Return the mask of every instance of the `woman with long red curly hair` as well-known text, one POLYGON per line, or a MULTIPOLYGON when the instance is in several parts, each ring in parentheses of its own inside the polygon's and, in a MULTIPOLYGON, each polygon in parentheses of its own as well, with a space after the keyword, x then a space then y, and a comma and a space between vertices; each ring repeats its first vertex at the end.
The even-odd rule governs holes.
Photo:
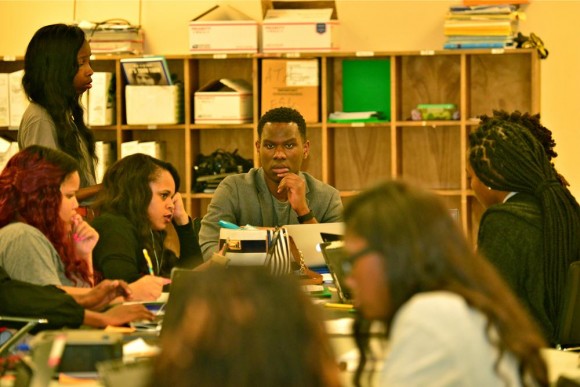
POLYGON ((60 151, 34 145, 23 149, 11 158, 0 175, 0 264, 13 279, 43 285, 55 285, 64 287, 68 292, 74 292, 71 288, 86 288, 93 286, 92 261, 92 251, 98 240, 98 233, 76 213, 78 203, 75 195, 80 186, 79 165, 72 157, 60 151))

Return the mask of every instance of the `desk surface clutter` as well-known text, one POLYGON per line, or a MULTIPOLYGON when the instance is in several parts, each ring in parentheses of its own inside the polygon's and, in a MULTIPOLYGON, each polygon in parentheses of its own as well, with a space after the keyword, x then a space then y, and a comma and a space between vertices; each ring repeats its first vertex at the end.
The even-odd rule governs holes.
MULTIPOLYGON (((102 385, 114 387, 127 385, 127 376, 132 378, 130 385, 134 386, 139 378, 145 380, 144 376, 148 371, 148 363, 138 368, 134 363, 140 359, 155 356, 159 351, 157 343, 160 328, 136 325, 124 328, 109 327, 104 330, 113 334, 120 332, 123 334, 123 361, 119 360, 114 367, 106 363, 115 364, 112 360, 102 364, 107 365, 99 370, 103 374, 100 379, 96 376, 89 380, 76 378, 74 375, 60 374, 58 379, 53 379, 50 385, 85 386, 98 386, 102 385), (106 384, 102 377, 108 378, 106 384), (133 364, 127 367, 122 365, 133 364)), ((305 285, 304 290, 312 296, 313 302, 324 306, 325 324, 339 364, 342 370, 342 380, 345 386, 350 386, 353 373, 358 363, 358 353, 351 335, 352 324, 354 318, 352 305, 341 304, 338 300, 334 286, 326 281, 324 285, 305 285)), ((547 361, 551 385, 555 385, 561 375, 576 381, 580 379, 580 354, 573 352, 569 352, 552 349, 545 349, 544 356, 547 361)), ((379 338, 381 334, 380 330, 376 330, 377 336, 371 345, 375 353, 383 354, 387 346, 385 341, 379 338)), ((165 303, 169 296, 164 293, 158 302, 148 303, 162 316, 165 303)), ((15 381, 14 376, 7 375, 0 379, 0 387, 13 386, 15 381)), ((379 371, 381 364, 375 364, 375 372, 379 371)))

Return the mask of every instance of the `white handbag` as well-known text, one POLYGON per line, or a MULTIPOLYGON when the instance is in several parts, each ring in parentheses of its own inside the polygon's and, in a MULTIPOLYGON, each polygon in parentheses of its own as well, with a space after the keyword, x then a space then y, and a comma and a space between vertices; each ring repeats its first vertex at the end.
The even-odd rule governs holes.
POLYGON ((293 260, 290 244, 289 234, 283 226, 275 229, 235 229, 221 228, 219 245, 220 251, 224 244, 227 245, 225 254, 229 261, 229 265, 243 265, 268 266, 272 274, 277 275, 289 274, 292 270, 291 264, 293 260))

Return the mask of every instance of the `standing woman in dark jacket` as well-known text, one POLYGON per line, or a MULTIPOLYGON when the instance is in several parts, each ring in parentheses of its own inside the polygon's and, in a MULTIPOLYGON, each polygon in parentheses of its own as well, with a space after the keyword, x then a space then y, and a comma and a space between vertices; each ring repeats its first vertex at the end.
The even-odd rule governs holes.
POLYGON ((18 141, 20 149, 33 145, 41 145, 63 151, 79 161, 80 165, 81 190, 76 194, 80 202, 97 192, 94 165, 97 161, 94 136, 85 123, 83 117, 84 110, 80 103, 81 95, 92 87, 92 77, 93 71, 90 64, 91 49, 82 29, 74 25, 54 24, 42 27, 35 33, 28 46, 25 54, 24 73, 22 84, 30 103, 23 116, 18 133, 18 141))
POLYGON ((542 145, 526 126, 505 117, 498 117, 484 119, 480 126, 470 136, 468 172, 475 195, 486 209, 481 219, 478 237, 478 248, 498 269, 543 329, 545 336, 554 345, 557 336, 558 316, 561 306, 561 298, 567 270, 571 262, 580 259, 580 210, 577 202, 560 179, 542 145))

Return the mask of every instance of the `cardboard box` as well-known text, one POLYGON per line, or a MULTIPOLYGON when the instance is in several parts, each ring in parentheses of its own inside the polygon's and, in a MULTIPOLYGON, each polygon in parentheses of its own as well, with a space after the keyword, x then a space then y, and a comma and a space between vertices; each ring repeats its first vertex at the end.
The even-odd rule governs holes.
POLYGON ((183 116, 183 93, 182 84, 176 85, 149 86, 137 85, 128 85, 125 87, 126 107, 126 120, 129 125, 177 124, 182 122, 183 116))
POLYGON ((251 122, 253 117, 253 98, 252 87, 247 81, 238 79, 221 79, 209 83, 204 86, 198 91, 194 93, 194 119, 196 124, 205 124, 209 123, 226 124, 235 124, 251 122))
POLYGON ((320 122, 320 101, 319 64, 318 59, 264 59, 262 62, 262 72, 261 83, 262 87, 261 96, 261 114, 273 108, 282 106, 292 108, 298 110, 303 116, 307 122, 320 122))
POLYGON ((338 20, 332 19, 333 9, 329 8, 321 9, 272 9, 268 10, 262 24, 262 51, 266 53, 268 52, 309 51, 335 51, 340 48, 339 39, 339 28, 340 24, 338 20))
POLYGON ((189 22, 189 51, 192 53, 256 53, 258 50, 258 23, 234 8, 227 5, 219 5, 214 7, 189 22))

